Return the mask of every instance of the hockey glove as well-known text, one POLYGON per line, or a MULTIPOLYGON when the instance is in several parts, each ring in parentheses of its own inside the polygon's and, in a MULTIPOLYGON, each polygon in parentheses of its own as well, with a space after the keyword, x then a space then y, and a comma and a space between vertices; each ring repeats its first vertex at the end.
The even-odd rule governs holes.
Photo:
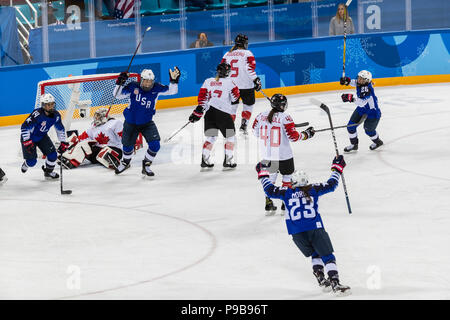
POLYGON ((331 169, 332 171, 336 171, 342 174, 343 170, 346 165, 343 155, 339 155, 339 156, 334 157, 331 169))
POLYGON ((58 150, 57 150, 59 154, 63 154, 68 148, 69 147, 69 143, 65 142, 61 142, 59 148, 58 146, 58 150))
POLYGON ((340 84, 343 85, 347 85, 347 87, 350 83, 351 79, 348 77, 341 77, 340 80, 340 84))
POLYGON ((269 177, 269 175, 268 166, 260 162, 258 162, 255 168, 258 174, 258 179, 260 179, 264 177, 269 177))
POLYGON ((342 97, 342 101, 345 102, 353 102, 355 101, 355 97, 354 99, 353 94, 342 94, 341 97, 342 97))
POLYGON ((169 70, 170 82, 178 84, 179 80, 181 74, 179 68, 175 66, 173 72, 170 68, 169 70))
POLYGON ((302 134, 302 140, 305 140, 313 137, 315 133, 315 131, 313 127, 308 127, 307 129, 301 132, 302 134))
POLYGON ((129 73, 125 72, 121 72, 116 81, 116 85, 118 85, 123 86, 128 79, 129 77, 129 73))
POLYGON ((202 117, 203 113, 203 107, 199 105, 199 107, 198 105, 194 111, 193 111, 188 120, 192 123, 194 123, 200 119, 202 117))
POLYGON ((253 81, 254 83, 254 90, 259 91, 263 88, 262 87, 261 81, 259 77, 258 77, 253 81))
POLYGON ((28 153, 33 153, 35 147, 33 141, 31 140, 25 140, 27 141, 22 141, 23 146, 24 146, 28 153))

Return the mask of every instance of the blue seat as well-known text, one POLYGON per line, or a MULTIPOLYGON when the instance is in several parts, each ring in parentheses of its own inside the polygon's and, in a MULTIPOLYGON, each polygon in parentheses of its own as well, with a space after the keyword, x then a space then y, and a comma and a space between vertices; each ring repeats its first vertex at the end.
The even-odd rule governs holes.
POLYGON ((159 0, 160 2, 161 8, 165 9, 166 10, 165 13, 178 13, 179 11, 179 2, 176 0, 159 0))
MULTIPOLYGON (((34 22, 34 15, 31 14, 31 11, 28 5, 24 4, 26 5, 15 5, 14 7, 18 8, 21 12, 26 18, 29 22, 31 24, 35 23, 34 22)), ((17 8, 16 10, 16 16, 19 20, 21 22, 25 25, 26 25, 26 23, 23 17, 17 12, 17 8)))
POLYGON ((230 7, 236 8, 240 7, 244 7, 248 5, 248 1, 242 0, 230 0, 230 7))
POLYGON ((162 14, 166 12, 166 9, 162 8, 156 0, 142 0, 141 3, 141 9, 140 13, 144 15, 155 15, 162 14))
POLYGON ((248 6, 258 6, 267 5, 268 1, 266 0, 248 0, 248 6))
POLYGON ((223 0, 213 0, 212 3, 211 3, 207 5, 207 9, 212 9, 210 10, 219 9, 223 9, 224 7, 224 5, 223 0))

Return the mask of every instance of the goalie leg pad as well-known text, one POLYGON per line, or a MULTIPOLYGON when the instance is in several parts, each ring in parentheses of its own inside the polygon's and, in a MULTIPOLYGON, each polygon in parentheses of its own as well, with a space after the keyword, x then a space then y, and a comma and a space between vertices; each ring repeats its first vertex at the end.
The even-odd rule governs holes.
POLYGON ((117 167, 119 165, 120 161, 120 154, 116 151, 111 148, 111 147, 105 146, 107 147, 102 148, 98 154, 96 158, 96 160, 107 168, 113 169, 117 167))
POLYGON ((63 160, 63 162, 67 167, 71 168, 78 167, 83 161, 86 157, 92 154, 92 150, 90 146, 88 141, 80 141, 80 142, 76 144, 73 148, 64 152, 62 156, 65 160, 63 160))

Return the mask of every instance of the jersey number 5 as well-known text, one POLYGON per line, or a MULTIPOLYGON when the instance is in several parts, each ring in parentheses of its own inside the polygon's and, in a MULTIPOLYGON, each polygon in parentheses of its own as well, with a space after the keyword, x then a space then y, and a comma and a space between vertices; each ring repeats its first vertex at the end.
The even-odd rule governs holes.
POLYGON ((313 218, 316 216, 316 212, 314 208, 314 199, 312 198, 311 197, 309 202, 306 198, 301 198, 303 207, 305 209, 303 212, 299 209, 301 205, 300 203, 300 199, 298 198, 291 198, 293 199, 289 199, 289 205, 291 208, 289 211, 290 219, 293 221, 301 219, 302 215, 302 213, 304 218, 313 218))
POLYGON ((234 66, 234 64, 238 62, 240 60, 235 59, 233 60, 231 60, 230 65, 231 66, 231 70, 235 72, 231 74, 230 73, 230 77, 238 77, 239 73, 239 68, 234 66))

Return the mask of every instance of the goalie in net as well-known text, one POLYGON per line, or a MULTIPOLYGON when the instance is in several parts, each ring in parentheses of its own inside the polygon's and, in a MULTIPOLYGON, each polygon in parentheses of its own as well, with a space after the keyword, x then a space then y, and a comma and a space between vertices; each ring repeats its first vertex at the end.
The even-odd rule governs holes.
MULTIPOLYGON (((94 114, 93 121, 91 127, 78 136, 75 130, 69 138, 69 149, 61 156, 62 163, 66 168, 71 169, 78 167, 83 164, 91 163, 94 164, 101 164, 107 168, 114 169, 120 162, 122 155, 122 143, 121 143, 123 127, 123 123, 117 119, 107 116, 108 108, 99 108, 94 114)), ((137 140, 137 145, 140 143, 137 140)))

